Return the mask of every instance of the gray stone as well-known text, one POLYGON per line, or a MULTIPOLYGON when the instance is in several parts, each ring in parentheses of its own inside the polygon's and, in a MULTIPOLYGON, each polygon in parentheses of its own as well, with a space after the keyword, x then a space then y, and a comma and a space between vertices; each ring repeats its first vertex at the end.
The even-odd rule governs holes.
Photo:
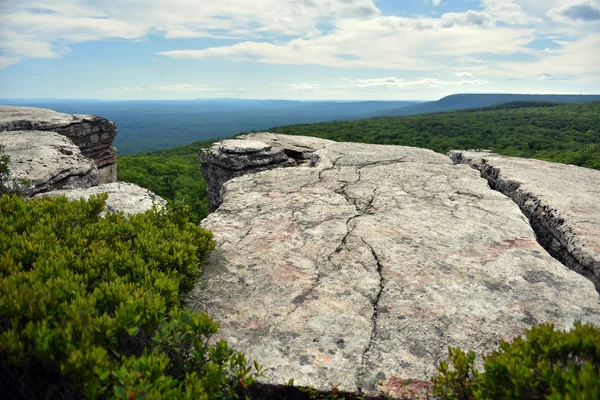
POLYGON ((148 190, 131 183, 119 182, 106 184, 83 189, 50 191, 36 196, 36 197, 45 196, 65 196, 71 200, 82 199, 87 199, 92 195, 97 195, 103 193, 108 193, 108 198, 106 202, 106 210, 103 212, 117 212, 121 211, 127 214, 133 214, 142 213, 150 209, 155 205, 162 208, 166 205, 166 201, 152 192, 148 190))
POLYGON ((0 131, 0 142, 5 148, 5 153, 11 157, 9 166, 11 173, 10 179, 19 191, 26 195, 31 195, 52 190, 61 189, 85 188, 98 184, 98 170, 94 162, 82 155, 80 149, 68 138, 53 132, 27 131, 0 131))
POLYGON ((213 211, 221 204, 221 190, 224 183, 232 178, 250 173, 276 168, 296 166, 308 158, 306 155, 332 142, 328 140, 285 135, 276 135, 271 133, 264 132, 239 136, 238 140, 224 140, 214 144, 210 149, 204 149, 199 152, 199 158, 202 164, 201 169, 205 178, 209 195, 209 211, 213 211))
MULTIPOLYGON (((212 254, 199 283, 188 299, 188 306, 207 310, 221 325, 218 335, 266 367, 265 385, 283 385, 293 378, 296 385, 328 390, 335 384, 343 391, 375 393, 381 388, 399 396, 408 388, 427 388, 426 379, 434 374, 436 363, 446 358, 448 345, 486 352, 495 349, 499 340, 516 337, 533 324, 551 322, 566 330, 578 319, 600 325, 600 299, 591 282, 558 262, 539 244, 526 218, 509 198, 491 189, 478 172, 465 165, 453 165, 448 157, 426 150, 407 147, 325 142, 304 153, 313 167, 302 164, 294 168, 276 168, 237 176, 218 189, 223 203, 201 223, 212 231, 219 246, 212 254)), ((210 162, 226 156, 215 154, 202 160, 205 173, 212 171, 210 162)), ((278 141, 285 154, 284 138, 278 141)), ((275 147, 270 139, 264 142, 275 147)))
POLYGON ((55 132, 68 137, 80 148, 83 155, 94 160, 99 170, 100 183, 107 183, 116 181, 116 149, 111 145, 116 133, 116 125, 107 119, 90 115, 74 115, 61 113, 46 109, 11 106, 0 106, 0 131, 25 131, 30 130, 55 132))
POLYGON ((501 156, 495 153, 476 151, 453 151, 449 153, 454 162, 467 164, 479 171, 482 177, 487 179, 490 187, 506 195, 519 205, 522 212, 528 217, 540 243, 554 256, 570 268, 590 279, 600 292, 600 171, 575 166, 528 159, 501 156))

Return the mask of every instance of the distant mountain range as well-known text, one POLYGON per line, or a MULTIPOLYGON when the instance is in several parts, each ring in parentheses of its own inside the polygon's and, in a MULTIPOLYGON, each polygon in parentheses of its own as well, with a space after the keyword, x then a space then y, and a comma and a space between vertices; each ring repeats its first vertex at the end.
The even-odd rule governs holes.
POLYGON ((304 101, 225 99, 207 99, 176 101, 157 100, 141 101, 120 101, 41 99, 0 100, 2 104, 47 108, 61 112, 99 115, 116 122, 119 133, 114 142, 120 155, 131 154, 175 147, 199 141, 230 137, 242 132, 258 131, 277 126, 360 119, 378 116, 395 116, 419 114, 462 109, 487 107, 509 102, 522 102, 511 107, 520 108, 527 106, 522 103, 557 102, 568 103, 600 101, 600 95, 528 95, 506 94, 457 94, 429 102, 407 101, 304 101))
POLYGON ((454 94, 435 101, 421 103, 407 106, 377 114, 371 116, 394 116, 413 115, 456 110, 486 107, 504 103, 521 101, 536 102, 580 103, 596 101, 600 101, 600 95, 545 95, 523 94, 454 94))

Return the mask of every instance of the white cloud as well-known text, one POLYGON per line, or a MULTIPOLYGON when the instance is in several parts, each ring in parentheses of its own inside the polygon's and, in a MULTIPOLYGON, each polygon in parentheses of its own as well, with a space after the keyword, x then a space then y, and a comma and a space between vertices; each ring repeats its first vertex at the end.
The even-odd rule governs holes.
POLYGON ((0 70, 14 64, 18 63, 20 60, 20 58, 15 56, 11 57, 0 56, 0 70))
POLYGON ((473 74, 468 72, 456 72, 454 75, 458 77, 473 77, 473 74))
POLYGON ((432 0, 432 5, 435 7, 439 6, 441 4, 441 0, 432 0))
POLYGON ((562 47, 550 53, 543 53, 542 57, 536 61, 527 63, 519 63, 512 61, 500 63, 498 67, 511 72, 512 76, 529 77, 551 76, 568 77, 571 79, 577 78, 585 81, 596 82, 600 79, 600 70, 597 65, 600 65, 600 52, 597 51, 600 47, 600 33, 596 34, 590 35, 580 40, 569 42, 561 42, 562 47))
POLYGON ((290 84, 291 89, 296 90, 300 90, 304 91, 309 90, 314 90, 319 88, 319 84, 303 83, 299 83, 301 84, 290 84))
POLYGON ((441 19, 443 27, 451 27, 457 25, 476 25, 490 27, 495 25, 495 21, 493 17, 487 13, 470 10, 466 12, 462 13, 447 13, 443 14, 441 19))
POLYGON ((173 84, 169 85, 163 85, 155 87, 151 89, 166 92, 208 92, 219 91, 220 89, 209 87, 203 85, 181 84, 173 84))
POLYGON ((444 62, 444 58, 465 57, 470 55, 487 54, 499 54, 530 53, 531 49, 524 47, 535 37, 532 30, 512 28, 474 25, 463 19, 464 25, 460 24, 461 18, 452 17, 454 23, 448 26, 443 18, 425 18, 415 19, 396 17, 379 16, 367 19, 347 19, 336 21, 331 33, 310 38, 297 38, 277 44, 261 41, 247 41, 228 46, 212 47, 205 49, 188 49, 165 51, 157 54, 177 59, 199 59, 214 58, 275 64, 294 64, 299 65, 312 64, 339 67, 361 67, 399 69, 420 71, 437 69, 444 62), (354 57, 336 58, 336 54, 350 54, 354 57))
POLYGON ((381 87, 388 87, 401 88, 417 86, 424 86, 431 87, 463 85, 487 84, 490 82, 483 80, 471 80, 449 81, 445 81, 434 78, 427 78, 421 77, 414 80, 406 80, 393 77, 388 77, 386 78, 358 79, 354 80, 350 80, 349 86, 362 88, 381 87))
MULTIPOLYGON (((115 92, 135 92, 144 90, 140 87, 117 87, 115 88, 109 88, 105 89, 108 91, 115 92)), ((82 88, 85 88, 85 86, 82 86, 82 88)))
POLYGON ((484 7, 484 12, 490 15, 497 20, 509 24, 519 25, 540 22, 540 19, 530 15, 523 10, 522 6, 518 0, 481 0, 484 7))

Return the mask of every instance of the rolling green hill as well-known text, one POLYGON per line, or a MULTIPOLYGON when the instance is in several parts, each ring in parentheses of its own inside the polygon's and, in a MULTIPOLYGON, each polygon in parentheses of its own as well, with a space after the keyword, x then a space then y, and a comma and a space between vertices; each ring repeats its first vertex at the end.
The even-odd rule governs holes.
MULTIPOLYGON (((320 137, 340 141, 346 141, 414 146, 428 148, 441 153, 454 149, 468 149, 473 148, 488 149, 505 155, 540 159, 600 169, 600 102, 580 104, 558 104, 526 101, 517 102, 477 109, 403 117, 380 117, 360 120, 286 126, 268 129, 272 132, 320 137)), ((207 215, 207 195, 204 180, 199 170, 198 151, 202 148, 210 146, 212 140, 166 150, 128 156, 119 156, 119 180, 133 182, 152 190, 161 196, 172 201, 183 201, 192 206, 193 218, 198 221, 207 215)))

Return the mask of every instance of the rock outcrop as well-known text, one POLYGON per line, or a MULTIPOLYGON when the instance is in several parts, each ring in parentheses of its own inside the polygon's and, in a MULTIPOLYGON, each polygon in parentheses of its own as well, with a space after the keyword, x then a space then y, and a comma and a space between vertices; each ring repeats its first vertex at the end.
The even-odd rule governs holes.
POLYGON ((100 184, 113 182, 117 181, 116 162, 116 149, 111 145, 116 133, 116 125, 107 119, 90 115, 74 115, 61 113, 46 109, 11 106, 0 106, 0 131, 44 131, 55 132, 69 138, 81 149, 81 153, 95 162, 98 168, 98 180, 100 184))
POLYGON ((500 339, 515 338, 532 325, 549 321, 566 330, 576 319, 600 324, 600 299, 591 282, 554 259, 539 243, 527 219, 512 200, 489 187, 485 179, 467 165, 454 165, 448 157, 418 148, 329 142, 309 138, 256 134, 224 142, 200 154, 207 181, 224 182, 227 176, 238 176, 224 183, 209 186, 218 208, 203 221, 218 243, 199 283, 188 299, 189 306, 207 310, 222 325, 218 335, 267 368, 261 383, 277 387, 293 379, 296 385, 328 390, 335 384, 341 391, 375 393, 381 388, 399 396, 409 388, 426 388, 425 380, 434 373, 436 363, 446 358, 447 346, 457 346, 482 352, 494 349, 500 339), (277 154, 275 162, 263 162, 259 152, 277 154), (301 157, 286 148, 304 149, 301 157), (215 179, 210 173, 229 171, 215 179), (296 167, 269 169, 289 165, 296 167))
POLYGON ((116 182, 115 148, 110 145, 116 132, 114 122, 94 116, 70 115, 42 109, 0 106, 0 142, 4 147, 4 152, 10 156, 10 173, 8 185, 11 190, 27 196, 56 196, 63 195, 70 199, 89 198, 92 194, 109 193, 104 213, 122 211, 128 214, 141 213, 155 206, 163 207, 167 202, 153 193, 134 184, 116 182))
POLYGON ((467 164, 480 172, 481 176, 487 180, 490 187, 510 197, 527 217, 536 233, 538 241, 555 257, 570 268, 591 280, 600 292, 600 171, 575 166, 542 161, 501 156, 490 152, 472 151, 453 151, 448 154, 455 163, 467 164))
POLYGON ((166 201, 149 190, 140 187, 134 184, 122 182, 115 182, 117 183, 104 184, 87 188, 88 189, 62 190, 51 191, 37 195, 37 197, 44 196, 65 196, 71 200, 82 199, 87 199, 92 195, 96 195, 104 193, 108 194, 105 212, 117 212, 121 211, 127 214, 135 214, 144 212, 150 209, 155 205, 162 208, 166 205, 166 201))
POLYGON ((69 139, 54 132, 28 131, 0 131, 0 143, 5 147, 4 151, 11 156, 9 167, 11 171, 11 179, 10 184, 26 195, 34 195, 38 193, 56 189, 64 189, 87 188, 93 185, 97 185, 98 179, 98 169, 94 162, 81 154, 80 149, 69 139))
POLYGON ((235 177, 270 169, 293 166, 309 163, 311 154, 331 141, 317 138, 305 138, 301 141, 296 137, 285 135, 275 135, 268 132, 239 137, 246 140, 224 140, 213 145, 209 150, 198 153, 201 164, 201 169, 206 181, 209 198, 209 212, 214 211, 221 203, 221 190, 224 183, 235 177))

